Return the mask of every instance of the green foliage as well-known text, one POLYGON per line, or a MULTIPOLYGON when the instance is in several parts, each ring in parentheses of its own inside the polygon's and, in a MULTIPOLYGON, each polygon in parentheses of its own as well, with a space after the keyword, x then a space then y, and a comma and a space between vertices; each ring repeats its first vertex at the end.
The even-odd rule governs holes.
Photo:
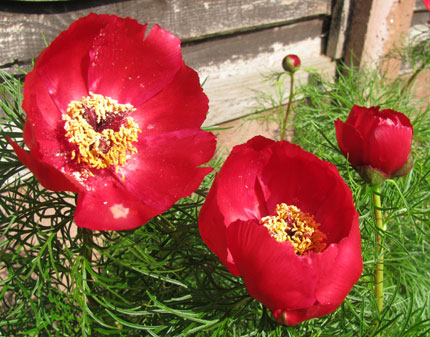
MULTIPOLYGON (((430 140, 430 107, 420 100, 414 100, 412 91, 404 89, 405 80, 387 80, 376 71, 359 71, 354 67, 339 66, 335 82, 325 82, 316 74, 311 73, 310 77, 319 80, 296 89, 296 95, 303 98, 294 105, 295 118, 291 123, 294 127, 294 142, 323 159, 335 164, 353 192, 356 207, 360 214, 364 268, 361 279, 355 286, 340 309, 330 316, 328 324, 320 325, 321 320, 314 320, 305 324, 315 329, 323 336, 375 336, 378 332, 385 336, 426 336, 430 330, 430 296, 428 292, 430 288, 430 262, 427 258, 430 252, 430 155, 428 151, 428 144, 430 140), (386 181, 382 191, 382 200, 384 219, 388 225, 384 240, 385 258, 385 310, 378 316, 373 293, 373 274, 376 258, 376 229, 373 210, 371 188, 364 184, 359 176, 349 164, 338 149, 334 125, 335 119, 345 120, 354 104, 365 106, 380 106, 402 112, 409 116, 414 127, 414 141, 412 150, 415 161, 413 170, 404 178, 386 181)), ((275 112, 282 115, 284 107, 279 104, 273 106, 275 112)), ((282 78, 276 78, 275 87, 283 87, 282 78)), ((283 95, 279 93, 270 102, 275 102, 283 95)), ((291 328, 287 331, 299 331, 300 328, 291 328)))
MULTIPOLYGON (((315 337, 344 336, 374 336, 379 332, 386 336, 424 336, 430 332, 430 268, 429 251, 430 157, 427 144, 430 140, 430 124, 429 109, 422 111, 409 90, 401 94, 403 82, 399 81, 386 81, 375 72, 359 72, 354 68, 341 67, 334 82, 325 82, 316 74, 310 74, 316 80, 298 90, 297 95, 303 99, 294 106, 295 142, 307 150, 335 164, 351 188, 360 217, 364 266, 363 275, 339 309, 330 315, 291 327, 277 326, 268 310, 248 295, 241 279, 231 275, 201 240, 197 225, 199 209, 211 184, 213 176, 208 177, 196 193, 180 201, 169 210, 136 230, 119 232, 93 232, 77 228, 73 221, 75 198, 73 194, 52 192, 41 188, 29 172, 20 164, 4 136, 9 136, 22 145, 23 113, 21 109, 22 85, 20 81, 4 73, 0 87, 1 107, 4 113, 0 138, 0 256, 0 335, 57 336, 262 336, 315 337), (384 186, 382 200, 388 231, 384 238, 386 290, 385 310, 378 316, 373 295, 373 271, 376 258, 375 229, 372 205, 372 190, 363 183, 338 150, 333 122, 338 118, 344 120, 354 104, 367 106, 378 105, 406 113, 414 125, 414 169, 404 178, 388 181, 384 186)), ((282 111, 283 77, 273 77, 278 97, 266 98, 264 108, 282 111)))
POLYGON ((4 113, 0 138, 0 212, 0 276, 0 335, 59 336, 95 336, 104 335, 137 336, 161 336, 206 335, 223 336, 226 330, 251 331, 258 329, 262 307, 249 297, 240 278, 233 277, 203 243, 199 234, 197 224, 198 211, 213 177, 208 177, 200 190, 190 197, 182 200, 163 215, 154 218, 150 223, 133 231, 115 232, 93 232, 77 228, 73 221, 75 195, 68 193, 57 193, 43 189, 17 159, 5 137, 9 136, 22 145, 22 134, 24 115, 21 109, 22 97, 22 85, 20 81, 2 72, 3 82, 0 86, 1 108, 4 113))

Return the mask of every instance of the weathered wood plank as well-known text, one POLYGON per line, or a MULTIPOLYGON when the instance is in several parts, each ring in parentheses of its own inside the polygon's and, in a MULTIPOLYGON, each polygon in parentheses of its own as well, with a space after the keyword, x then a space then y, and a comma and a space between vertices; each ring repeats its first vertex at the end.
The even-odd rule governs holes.
POLYGON ((427 25, 428 22, 430 18, 429 13, 426 11, 421 11, 419 12, 414 12, 412 19, 412 22, 411 27, 418 25, 427 25))
POLYGON ((100 13, 108 13, 135 18, 140 22, 158 23, 178 36, 184 41, 206 38, 217 35, 256 29, 263 27, 280 25, 304 18, 331 14, 330 0, 274 0, 270 1, 254 0, 242 1, 232 0, 204 1, 170 0, 163 1, 151 0, 129 0, 127 1, 108 1, 74 2, 26 5, 14 3, 0 4, 0 47, 2 51, 0 55, 0 65, 9 64, 17 61, 28 60, 37 56, 44 47, 44 37, 48 43, 54 39, 60 31, 65 30, 71 22, 91 12, 100 13))
POLYGON ((319 18, 280 27, 262 29, 244 33, 226 36, 221 39, 211 39, 195 43, 182 43, 182 49, 184 58, 190 66, 195 68, 209 66, 227 62, 233 63, 238 62, 245 62, 249 59, 255 58, 262 53, 271 53, 276 51, 275 44, 286 46, 295 43, 309 39, 318 38, 322 43, 321 38, 326 36, 327 32, 327 20, 319 18))
MULTIPOLYGON (((398 49, 401 45, 401 36, 405 37, 407 31, 411 24, 414 9, 417 3, 416 0, 405 0, 401 1, 393 0, 387 0, 383 1, 375 0, 363 0, 359 1, 355 1, 352 11, 352 18, 349 31, 348 41, 346 47, 345 56, 346 62, 350 61, 352 56, 353 63, 362 67, 373 66, 377 66, 379 61, 396 45, 398 49)), ((396 77, 401 63, 395 64, 389 64, 386 69, 390 72, 390 76, 396 77)))
MULTIPOLYGON (((201 80, 205 81, 204 89, 210 100, 210 109, 205 125, 213 125, 244 116, 256 111, 257 104, 256 100, 257 92, 273 93, 274 87, 262 76, 282 71, 281 63, 284 56, 290 53, 298 54, 302 61, 302 69, 312 68, 320 72, 327 78, 333 78, 335 71, 335 64, 329 57, 323 56, 321 52, 324 45, 325 25, 324 20, 315 19, 282 27, 268 29, 217 40, 206 41, 195 46, 184 46, 183 51, 186 62, 199 72, 201 80)), ((299 70, 296 75, 297 81, 302 82, 307 81, 307 75, 305 71, 299 70)), ((288 95, 288 86, 284 94, 288 95)), ((287 95, 283 98, 286 102, 287 95)))
POLYGON ((351 4, 351 0, 336 0, 335 2, 331 19, 329 36, 328 38, 326 54, 332 58, 339 59, 343 57, 344 51, 344 46, 346 37, 346 33, 348 28, 348 21, 350 12, 351 4))
MULTIPOLYGON (((243 117, 258 110, 257 101, 258 92, 273 93, 273 87, 271 83, 267 82, 263 75, 271 74, 282 71, 281 62, 285 54, 294 53, 299 55, 302 60, 302 69, 312 68, 325 74, 327 78, 333 78, 335 71, 335 63, 328 57, 324 56, 320 53, 324 47, 327 30, 327 20, 315 19, 281 27, 269 28, 258 31, 233 35, 218 39, 211 39, 196 43, 184 43, 182 50, 186 63, 198 71, 201 81, 205 81, 204 89, 210 100, 210 110, 205 125, 213 125, 243 117)), ((307 80, 307 73, 299 69, 296 75, 297 81, 302 82, 307 80)))
POLYGON ((424 4, 422 0, 416 0, 415 6, 414 9, 417 10, 427 10, 427 9, 424 4))

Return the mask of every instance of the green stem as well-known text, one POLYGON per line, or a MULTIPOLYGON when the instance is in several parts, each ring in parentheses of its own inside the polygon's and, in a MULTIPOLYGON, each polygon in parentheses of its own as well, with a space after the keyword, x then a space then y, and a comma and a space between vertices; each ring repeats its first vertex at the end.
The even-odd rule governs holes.
POLYGON ((402 96, 405 92, 410 86, 419 74, 421 71, 425 69, 424 65, 415 70, 415 71, 410 77, 408 80, 403 86, 400 93, 402 96))
POLYGON ((83 241, 82 248, 82 254, 86 259, 89 262, 91 262, 92 258, 93 238, 93 232, 89 229, 85 228, 81 228, 82 234, 82 243, 83 241))
POLYGON ((379 314, 383 309, 384 283, 383 285, 384 271, 384 261, 382 239, 384 232, 385 234, 386 228, 382 218, 381 201, 381 185, 377 185, 373 187, 373 191, 374 211, 377 230, 377 235, 376 239, 377 243, 377 259, 375 267, 374 278, 374 293, 379 314))
POLYGON ((289 73, 290 75, 290 92, 289 99, 287 107, 282 124, 281 128, 281 132, 280 139, 281 141, 285 139, 286 130, 287 122, 291 107, 292 103, 293 96, 294 90, 294 71, 293 73, 289 73))

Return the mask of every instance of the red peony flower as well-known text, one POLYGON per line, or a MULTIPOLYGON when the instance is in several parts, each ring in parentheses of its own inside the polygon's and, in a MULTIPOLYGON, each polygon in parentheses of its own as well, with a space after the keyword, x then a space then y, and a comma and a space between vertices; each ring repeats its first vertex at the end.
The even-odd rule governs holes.
POLYGON ((258 136, 244 144, 235 147, 216 177, 199 217, 199 230, 204 241, 232 274, 242 276, 249 294, 269 308, 279 323, 294 325, 306 320, 331 313, 339 306, 361 274, 362 268, 361 247, 358 214, 354 206, 351 192, 340 176, 334 165, 321 160, 297 146, 285 141, 277 142, 258 136))
POLYGON ((408 173, 412 166, 413 162, 410 152, 413 133, 413 128, 408 118, 401 113, 391 110, 379 110, 379 107, 366 108, 355 105, 352 109, 345 123, 339 120, 335 120, 336 134, 339 146, 343 154, 357 170, 366 182, 373 184, 382 183, 386 178, 402 176, 408 173))
POLYGON ((282 65, 285 71, 292 73, 295 73, 300 67, 301 63, 300 58, 296 55, 292 54, 288 54, 290 55, 285 56, 282 62, 282 65))
POLYGON ((55 191, 70 191, 78 193, 75 221, 78 226, 98 230, 123 230, 138 227, 167 209, 180 198, 188 195, 194 191, 211 168, 198 166, 212 158, 215 148, 215 136, 200 129, 208 109, 208 100, 201 88, 197 73, 185 65, 182 58, 179 39, 156 24, 145 38, 146 27, 129 18, 124 19, 113 15, 99 15, 91 14, 74 22, 67 31, 62 32, 39 56, 32 71, 25 79, 23 108, 27 116, 24 131, 24 140, 31 153, 25 151, 10 140, 21 162, 27 166, 45 188, 55 191))

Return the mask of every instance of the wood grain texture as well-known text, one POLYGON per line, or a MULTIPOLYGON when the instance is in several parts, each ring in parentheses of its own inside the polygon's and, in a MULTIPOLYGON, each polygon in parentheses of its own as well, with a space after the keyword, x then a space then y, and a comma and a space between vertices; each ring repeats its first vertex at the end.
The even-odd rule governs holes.
POLYGON ((426 10, 427 12, 427 9, 424 4, 422 0, 416 0, 415 6, 414 9, 417 10, 426 10))
POLYGON ((326 54, 331 57, 337 59, 342 59, 344 52, 344 46, 348 27, 348 23, 350 12, 351 4, 351 0, 336 0, 335 2, 331 19, 329 35, 327 46, 326 54))
POLYGON ((411 27, 418 25, 421 25, 426 26, 429 20, 430 20, 430 16, 428 11, 422 11, 420 12, 414 12, 414 14, 412 18, 412 22, 411 27))
MULTIPOLYGON (((284 56, 291 53, 299 55, 302 62, 302 68, 296 74, 297 82, 306 82, 309 74, 303 70, 311 68, 323 74, 324 78, 333 78, 335 71, 335 62, 321 54, 325 44, 324 39, 326 31, 326 24, 320 18, 283 27, 273 28, 223 39, 205 42, 195 46, 187 46, 182 50, 187 64, 195 68, 199 73, 201 80, 205 82, 204 89, 209 98, 209 112, 205 125, 213 125, 242 117, 259 110, 257 98, 260 93, 275 94, 273 84, 267 81, 266 77, 275 73, 283 72, 281 64, 284 56)), ((287 84, 284 98, 286 103, 289 88, 287 84)))
MULTIPOLYGON (((210 100, 210 110, 205 125, 213 125, 236 119, 256 111, 257 104, 256 100, 257 92, 273 92, 273 86, 262 76, 282 71, 281 60, 287 53, 297 53, 302 59, 303 68, 311 67, 324 73, 331 79, 334 75, 335 64, 329 58, 322 55, 326 42, 330 11, 329 0, 319 1, 309 0, 305 1, 297 0, 248 1, 230 0, 193 2, 184 0, 159 1, 153 0, 134 0, 132 1, 92 1, 92 7, 87 7, 82 3, 74 4, 68 3, 57 6, 33 6, 22 8, 0 6, 0 64, 11 64, 16 61, 29 64, 45 46, 43 39, 43 34, 48 43, 74 20, 91 12, 102 13, 114 13, 121 16, 131 16, 141 22, 157 23, 173 32, 183 40, 182 49, 184 58, 187 64, 197 70, 202 81, 206 80, 204 89, 210 100)), ((307 73, 300 70, 297 74, 298 81, 306 81, 307 73)))
POLYGON ((241 1, 237 0, 199 1, 177 0, 140 0, 114 1, 73 2, 45 4, 9 3, 0 5, 0 46, 2 50, 0 57, 0 65, 29 60, 36 57, 44 47, 44 37, 48 43, 54 39, 60 31, 64 30, 75 20, 92 12, 99 13, 107 13, 135 18, 140 22, 156 23, 169 30, 186 42, 226 34, 280 25, 305 18, 329 15, 331 10, 330 0, 273 0, 269 1, 257 0, 241 1))

